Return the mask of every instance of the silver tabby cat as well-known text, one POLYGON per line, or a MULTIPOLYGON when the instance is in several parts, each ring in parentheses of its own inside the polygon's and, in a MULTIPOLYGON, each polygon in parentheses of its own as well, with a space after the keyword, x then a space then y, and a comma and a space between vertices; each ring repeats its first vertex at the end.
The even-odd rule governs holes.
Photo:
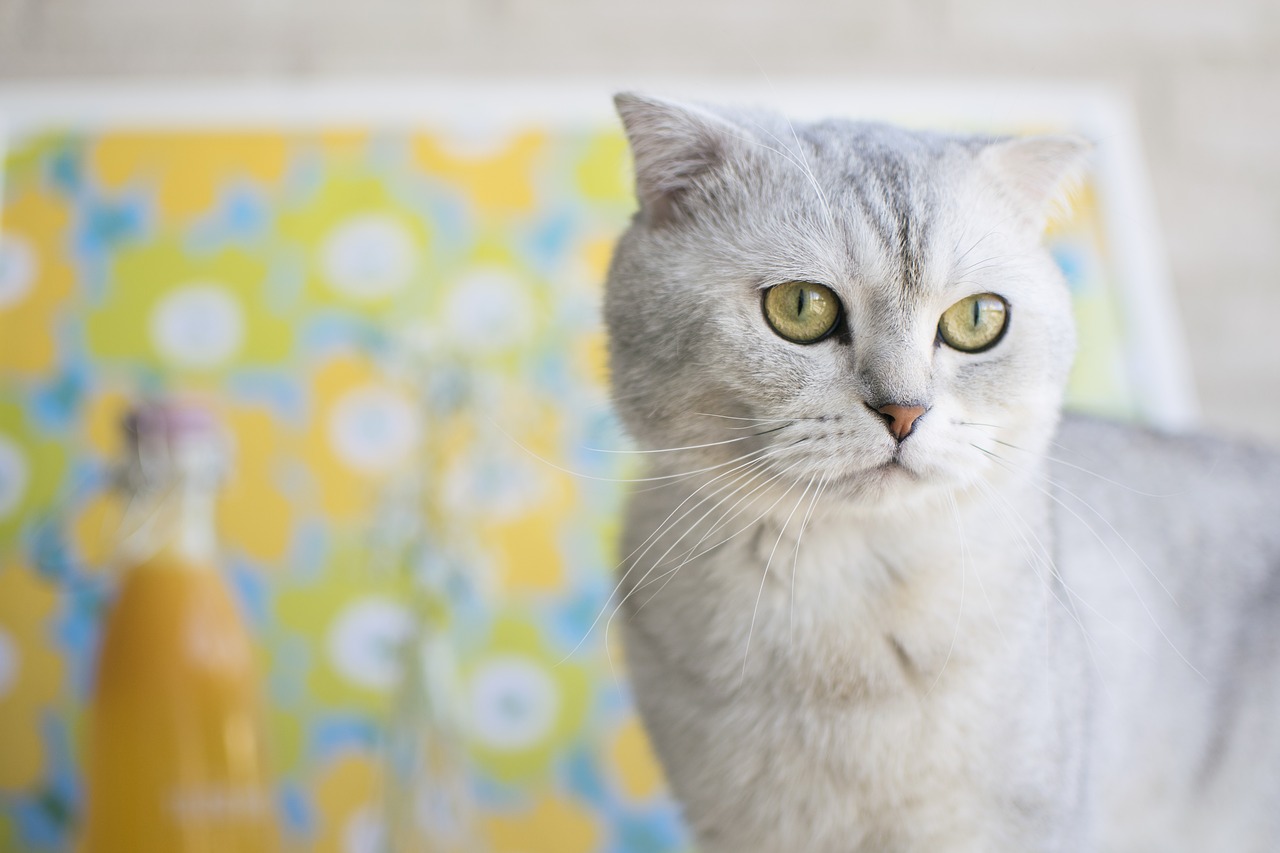
POLYGON ((619 618, 638 707, 703 853, 806 853, 1000 851, 1280 851, 1280 464, 1275 456, 1216 439, 1171 436, 1059 414, 1075 344, 1068 289, 1039 240, 1050 209, 1088 153, 1074 138, 995 139, 924 133, 840 120, 795 126, 768 114, 689 107, 626 94, 616 100, 634 152, 640 211, 616 248, 605 297, 615 406, 649 463, 648 480, 634 488, 626 518, 619 618))

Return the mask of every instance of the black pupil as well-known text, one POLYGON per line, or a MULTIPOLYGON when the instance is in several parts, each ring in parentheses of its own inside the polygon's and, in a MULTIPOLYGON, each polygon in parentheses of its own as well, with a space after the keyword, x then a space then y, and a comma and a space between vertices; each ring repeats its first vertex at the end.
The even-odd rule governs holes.
POLYGON ((975 328, 979 326, 980 316, 980 300, 975 299, 973 303, 973 324, 975 328))
POLYGON ((803 313, 807 295, 807 290, 802 287, 797 288, 796 316, 800 317, 803 313))

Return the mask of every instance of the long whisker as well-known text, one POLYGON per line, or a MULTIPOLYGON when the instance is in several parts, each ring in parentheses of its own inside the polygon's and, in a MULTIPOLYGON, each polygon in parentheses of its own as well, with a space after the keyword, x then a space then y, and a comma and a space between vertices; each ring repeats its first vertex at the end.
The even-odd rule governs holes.
POLYGON ((759 606, 767 580, 772 561, 792 519, 812 487, 818 475, 814 474, 810 478, 805 488, 781 528, 778 536, 767 560, 753 609, 752 616, 744 649, 744 659, 740 679, 740 686, 745 680, 750 647, 759 606))
POLYGON ((725 445, 748 440, 780 431, 791 424, 785 423, 780 426, 756 432, 749 435, 740 436, 719 441, 679 447, 648 449, 614 449, 585 447, 581 449, 593 452, 617 454, 645 454, 664 453, 693 450, 725 445))
MULTIPOLYGON (((1087 627, 1077 611, 1074 602, 1079 601, 1096 614, 1096 610, 1068 585, 1032 527, 1023 518, 1016 508, 985 480, 979 480, 977 484, 990 501, 990 506, 999 513, 1018 535, 1031 558, 1031 568, 1053 600, 1057 602, 1071 618, 1079 629, 1092 665, 1104 690, 1110 691, 1110 686, 1102 677, 1102 670, 1097 659, 1095 644, 1087 627), (1048 575, 1060 585, 1067 597, 1065 602, 1052 585, 1036 568, 1043 567, 1048 575), (1036 544, 1034 548, 1027 536, 1028 531, 1036 544)), ((1097 614, 1103 621, 1107 621, 1101 614, 1097 614)))
MULTIPOLYGON (((650 570, 657 567, 674 551, 681 541, 718 509, 741 492, 739 487, 745 487, 755 483, 747 494, 739 499, 739 503, 780 477, 782 473, 776 473, 760 482, 756 482, 760 476, 767 473, 767 467, 762 463, 747 473, 737 478, 728 487, 722 488, 701 500, 664 529, 653 534, 654 545, 661 538, 660 534, 670 531, 674 526, 711 499, 724 492, 729 491, 724 497, 690 524, 682 534, 655 561, 650 570)), ((704 533, 702 538, 683 554, 691 553, 710 533, 704 533)), ((638 564, 649 550, 647 549, 636 557, 634 564, 638 564)), ((641 578, 637 586, 643 586, 648 574, 641 578)))
MULTIPOLYGON (((1023 541, 1036 559, 1058 582, 1073 602, 1078 602, 1095 617, 1113 631, 1131 643, 1134 647, 1147 654, 1146 650, 1134 637, 1099 610, 1095 605, 1081 595, 1067 582, 1066 578, 1050 555, 1048 547, 1036 533, 1032 525, 1026 521, 1011 502, 992 489, 991 496, 999 501, 1001 505, 1016 517, 1020 525, 1019 534, 1023 541), (1034 549, 1027 538, 1026 533, 1034 540, 1034 549)), ((1071 609, 1073 613, 1077 612, 1073 603, 1071 609)), ((1008 515, 1002 516, 1008 521, 1008 515)))
POLYGON ((957 278, 961 278, 979 270, 987 268, 1004 259, 1008 257, 1007 253, 1006 255, 997 255, 991 256, 958 269, 954 271, 953 276, 957 278))
POLYGON ((1175 606, 1181 607, 1177 599, 1143 557, 1139 554, 1122 534, 1116 529, 1112 523, 1088 502, 1066 487, 1059 482, 1044 474, 1046 482, 1076 500, 1107 526, 1110 531, 1124 544, 1126 548, 1138 561, 1175 606))
POLYGON ((748 429, 772 423, 787 422, 795 422, 805 420, 824 420, 824 417, 816 416, 807 417, 799 416, 771 418, 753 418, 701 412, 693 412, 698 416, 750 422, 755 426, 729 427, 735 429, 748 429))
MULTIPOLYGON (((995 429, 1004 431, 1008 429, 1001 425, 985 423, 965 421, 956 421, 957 425, 966 426, 995 429)), ((1055 441, 1049 441, 1048 445, 1070 453, 1072 449, 1055 441)), ((987 436, 990 440, 995 441, 999 440, 987 436)))
MULTIPOLYGON (((659 567, 675 547, 707 517, 726 501, 730 498, 726 497, 705 513, 696 521, 687 528, 685 532, 675 540, 662 555, 657 558, 650 567, 640 579, 636 586, 626 593, 613 609, 606 623, 604 631, 604 641, 606 649, 608 649, 608 638, 612 622, 617 614, 625 604, 628 599, 638 591, 643 588, 655 569, 659 567)), ((775 473, 763 482, 757 485, 744 497, 739 499, 738 503, 734 505, 736 507, 753 494, 780 478, 786 475, 796 467, 798 467, 799 462, 789 468, 775 473)), ((701 556, 707 552, 703 552, 692 556, 687 557, 676 569, 701 556)), ((753 477, 758 476, 760 472, 754 472, 753 477)), ((640 558, 637 559, 633 566, 639 563, 640 558)), ((703 540, 710 534, 703 534, 703 540)), ((695 544, 692 550, 696 550, 698 544, 695 544)), ((611 668, 613 662, 610 660, 611 668)), ((653 600, 651 596, 648 600, 653 600)), ((661 592, 661 588, 657 591, 661 592)), ((673 574, 675 570, 670 573, 673 574)))
MULTIPOLYGON (((964 555, 964 549, 961 548, 961 587, 956 620, 953 629, 953 633, 944 662, 933 682, 925 694, 926 698, 930 695, 942 678, 953 654, 961 622, 963 618, 963 610, 967 585, 964 555)), ((957 523, 960 521, 957 513, 957 523)), ((954 500, 951 501, 954 509, 954 500)))
MULTIPOLYGON (((1033 481, 1029 481, 1030 485, 1060 506, 1088 529, 1112 559, 1137 599, 1140 605, 1153 625, 1176 655, 1193 671, 1203 679, 1208 680, 1186 657, 1177 647, 1169 637, 1146 603, 1145 599, 1137 588, 1122 562, 1103 538, 1088 522, 1054 494, 1033 481)), ((999 461, 1008 465, 1008 461, 989 451, 982 450, 999 461)), ((1113 532, 1124 542, 1124 537, 1112 527, 1113 532)), ((1090 507, 1093 512, 1101 518, 1097 512, 1090 507)), ((1056 489, 1062 487, 1055 484, 1056 489)), ((1016 470, 1010 466, 1009 470, 1016 470)), ((1080 501, 1086 505, 1088 502, 1080 501)), ((1077 500, 1081 499, 1073 495, 1077 500)))
MULTIPOLYGON (((555 470, 584 480, 615 483, 638 483, 657 482, 686 479, 696 475, 720 469, 733 464, 744 458, 745 455, 712 465, 680 473, 637 478, 610 478, 586 474, 569 469, 543 457, 525 445, 489 418, 489 423, 510 441, 534 459, 555 470)), ((758 450, 747 454, 762 452, 758 450)), ((762 450, 774 449, 766 448, 762 450)))
MULTIPOLYGON (((948 503, 955 521, 960 544, 960 554, 963 574, 965 561, 969 555, 963 525, 953 492, 946 492, 948 503)), ((1007 649, 1011 648, 1009 642, 1002 629, 982 579, 981 571, 976 563, 973 564, 974 572, 993 624, 999 634, 1007 649)))
POLYGON ((615 572, 629 561, 633 561, 616 583, 602 608, 577 644, 559 663, 566 661, 581 647, 609 608, 607 602, 615 597, 634 568, 661 536, 709 500, 727 489, 732 489, 748 477, 755 476, 763 470, 764 457, 750 459, 731 469, 716 476, 694 490, 671 511, 655 528, 641 544, 614 566, 615 572), (738 477, 727 484, 723 484, 708 495, 704 496, 677 518, 677 514, 684 505, 695 498, 703 490, 723 479, 731 477, 737 472, 738 477), (754 466, 760 469, 756 472, 738 473, 754 466))
POLYGON ((789 620, 789 645, 794 643, 795 583, 801 542, 818 501, 830 481, 830 472, 824 472, 803 519, 794 550, 791 577, 789 620))
MULTIPOLYGON (((823 208, 830 228, 835 229, 837 225, 829 200, 817 179, 807 156, 804 151, 804 147, 789 116, 783 115, 792 138, 795 143, 795 155, 801 161, 801 165, 823 208)), ((757 68, 776 96, 777 92, 772 80, 762 66, 757 61, 757 68)), ((785 147, 785 143, 767 128, 762 128, 766 133, 781 145, 785 147)))
MULTIPOLYGON (((1002 222, 989 230, 970 245, 970 247, 957 257, 954 262, 954 269, 958 270, 967 269, 959 266, 969 254, 979 245, 989 237, 992 236, 1003 223, 1002 222)), ((956 249, 958 250, 959 246, 959 241, 957 241, 956 249)))
POLYGON ((1122 483, 1090 469, 1062 459, 1045 454, 1037 454, 1009 442, 994 438, 990 438, 991 442, 1025 453, 1031 454, 1049 461, 1094 477, 1101 481, 1125 490, 1136 495, 1153 498, 1169 498, 1179 496, 1187 491, 1160 494, 1143 491, 1122 483))
MULTIPOLYGON (((1133 555, 1161 588, 1175 606, 1180 606, 1176 598, 1141 555, 1131 546, 1127 540, 1112 524, 1109 520, 1095 509, 1092 505, 1058 481, 1046 474, 1041 474, 1044 480, 1056 488, 1079 502, 1108 527, 1133 555)), ((1163 497, 1141 492, 1133 489, 1077 466, 1070 466, 1137 494, 1149 497, 1163 497)), ((1011 461, 1003 460, 1012 465, 1011 461)))
POLYGON ((777 142, 780 147, 776 148, 760 139, 740 134, 728 134, 741 141, 753 145, 776 154, 784 160, 801 171, 814 190, 827 218, 829 227, 835 226, 835 220, 830 206, 825 194, 805 159, 802 150, 799 157, 787 147, 785 143, 769 130, 758 123, 749 120, 757 129, 765 133, 777 142))
POLYGON ((794 483, 772 504, 745 526, 729 536, 700 551, 698 550, 707 539, 729 526, 732 521, 748 510, 742 504, 772 483, 794 471, 801 463, 797 462, 782 471, 778 472, 753 488, 717 519, 692 547, 686 550, 678 558, 680 562, 672 568, 650 579, 649 574, 660 565, 666 554, 655 563, 632 592, 636 592, 645 586, 663 580, 662 584, 637 608, 636 613, 656 597, 684 566, 720 547, 752 527, 773 509, 794 487, 794 483))
MULTIPOLYGON (((1046 571, 1062 588, 1068 599, 1065 603, 1056 593, 1051 585, 1046 584, 1046 588, 1056 601, 1067 610, 1080 629, 1096 671, 1101 675, 1101 670, 1097 663, 1094 643, 1075 606, 1077 601, 1099 620, 1144 653, 1146 649, 1080 594, 1069 584, 1049 553, 1049 549, 1036 533, 1034 527, 1026 521, 1015 506, 983 479, 979 485, 988 496, 992 508, 999 512, 1006 522, 1012 521, 1016 522, 1013 528, 1032 557, 1034 570, 1036 565, 1042 566, 1046 571)), ((1106 690, 1111 688, 1106 683, 1100 681, 1106 690)))
POLYGON ((649 575, 657 569, 680 541, 718 508, 734 496, 728 496, 691 525, 686 531, 651 567, 641 579, 633 592, 665 578, 664 583, 637 608, 636 614, 662 590, 680 568, 711 551, 728 541, 724 540, 702 551, 697 551, 706 540, 726 527, 747 510, 742 505, 755 495, 786 475, 801 463, 795 463, 787 469, 774 474, 751 488, 746 494, 740 496, 736 502, 718 518, 711 525, 692 546, 685 550, 674 559, 681 561, 675 567, 650 579, 649 575))

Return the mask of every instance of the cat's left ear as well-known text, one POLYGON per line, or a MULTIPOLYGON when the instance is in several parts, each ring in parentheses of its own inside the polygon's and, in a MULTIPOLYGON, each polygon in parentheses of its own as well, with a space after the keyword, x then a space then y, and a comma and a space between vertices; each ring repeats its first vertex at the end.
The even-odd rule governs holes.
POLYGON ((615 104, 627 134, 634 160, 636 191, 642 214, 650 225, 661 226, 688 212, 685 204, 688 193, 723 161, 734 132, 732 126, 723 119, 699 108, 632 93, 622 93, 615 96, 615 104))
POLYGON ((1069 209, 1069 199, 1087 171, 1089 156, 1093 149, 1092 143, 1076 135, 1048 135, 1008 139, 995 142, 982 150, 980 160, 990 171, 1024 217, 1025 222, 1038 234, 1043 230, 1050 218, 1069 209))

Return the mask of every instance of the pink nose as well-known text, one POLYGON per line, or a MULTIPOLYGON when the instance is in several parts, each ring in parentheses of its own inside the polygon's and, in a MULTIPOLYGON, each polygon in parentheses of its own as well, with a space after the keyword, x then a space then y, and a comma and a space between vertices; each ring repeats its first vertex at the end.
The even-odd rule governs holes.
POLYGON ((910 435, 916 422, 927 410, 922 406, 906 406, 895 404, 886 404, 875 410, 885 419, 886 425, 891 434, 900 442, 910 435))

